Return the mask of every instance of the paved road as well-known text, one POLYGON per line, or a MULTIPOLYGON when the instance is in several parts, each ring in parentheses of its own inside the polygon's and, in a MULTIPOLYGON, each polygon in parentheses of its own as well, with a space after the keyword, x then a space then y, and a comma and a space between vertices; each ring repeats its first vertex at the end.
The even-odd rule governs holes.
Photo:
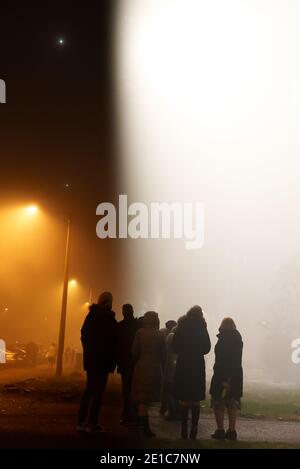
MULTIPOLYGON (((239 440, 261 442, 274 442, 299 443, 299 449, 300 447, 300 422, 288 422, 272 420, 264 420, 239 418, 237 427, 239 440)), ((157 435, 163 438, 177 439, 180 432, 180 424, 172 422, 171 423, 167 422, 157 415, 157 411, 152 411, 152 422, 153 428, 157 435)), ((203 415, 201 418, 199 426, 199 439, 208 439, 215 429, 215 424, 213 416, 203 415)))

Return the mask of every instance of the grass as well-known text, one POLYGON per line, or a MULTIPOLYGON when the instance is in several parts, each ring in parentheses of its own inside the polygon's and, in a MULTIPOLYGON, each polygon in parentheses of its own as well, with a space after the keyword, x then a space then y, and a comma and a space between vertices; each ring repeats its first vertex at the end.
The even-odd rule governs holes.
POLYGON ((257 387, 246 391, 243 402, 242 415, 248 416, 252 415, 257 418, 273 418, 278 419, 300 421, 300 389, 295 388, 289 389, 267 388, 257 387))
MULTIPOLYGON (((275 387, 264 385, 252 385, 246 384, 244 395, 242 401, 242 409, 240 413, 241 417, 264 419, 272 419, 292 421, 300 421, 300 388, 295 386, 291 388, 279 387, 275 387)), ((203 403, 204 407, 203 411, 207 413, 212 413, 209 400, 207 400, 203 403)))

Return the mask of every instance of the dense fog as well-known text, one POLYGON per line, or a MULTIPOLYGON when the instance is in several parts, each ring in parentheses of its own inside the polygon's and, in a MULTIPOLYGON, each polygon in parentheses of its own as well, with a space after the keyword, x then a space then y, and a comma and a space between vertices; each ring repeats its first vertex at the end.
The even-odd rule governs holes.
POLYGON ((128 240, 128 270, 130 274, 130 296, 140 312, 150 309, 158 310, 162 322, 181 316, 193 303, 203 306, 213 344, 221 318, 225 316, 233 317, 244 339, 245 374, 248 379, 273 380, 289 383, 299 381, 299 367, 291 362, 291 342, 300 336, 299 310, 300 302, 299 276, 300 272, 299 176, 300 72, 299 2, 290 0, 211 0, 151 0, 144 2, 137 0, 118 1, 115 52, 116 86, 120 135, 119 152, 122 165, 121 178, 121 192, 128 194, 130 202, 203 202, 205 207, 204 244, 200 250, 186 250, 182 240, 128 240))

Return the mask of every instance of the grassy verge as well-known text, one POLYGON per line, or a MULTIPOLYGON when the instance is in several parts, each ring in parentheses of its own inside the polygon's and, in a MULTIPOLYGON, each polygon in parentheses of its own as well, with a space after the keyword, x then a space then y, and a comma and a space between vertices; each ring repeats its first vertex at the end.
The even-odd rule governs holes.
MULTIPOLYGON (((241 416, 249 418, 270 419, 296 421, 300 421, 300 388, 295 386, 291 388, 275 387, 263 385, 247 385, 246 383, 244 395, 242 402, 241 416)), ((207 413, 213 413, 211 412, 209 399, 203 403, 204 406, 203 411, 207 413)))

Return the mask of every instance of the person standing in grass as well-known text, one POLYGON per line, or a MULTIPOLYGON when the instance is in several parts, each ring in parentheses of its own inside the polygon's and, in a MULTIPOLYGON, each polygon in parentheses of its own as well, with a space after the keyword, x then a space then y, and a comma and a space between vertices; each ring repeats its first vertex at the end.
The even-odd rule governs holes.
POLYGON ((241 406, 241 398, 243 394, 243 378, 242 359, 243 343, 241 335, 236 328, 234 321, 230 318, 224 318, 220 326, 217 343, 215 347, 215 358, 214 371, 211 383, 210 391, 211 397, 211 405, 214 410, 217 428, 211 438, 223 440, 225 439, 237 441, 236 423, 237 413, 241 406), (229 422, 229 427, 227 431, 224 430, 224 419, 225 409, 227 409, 229 422))

